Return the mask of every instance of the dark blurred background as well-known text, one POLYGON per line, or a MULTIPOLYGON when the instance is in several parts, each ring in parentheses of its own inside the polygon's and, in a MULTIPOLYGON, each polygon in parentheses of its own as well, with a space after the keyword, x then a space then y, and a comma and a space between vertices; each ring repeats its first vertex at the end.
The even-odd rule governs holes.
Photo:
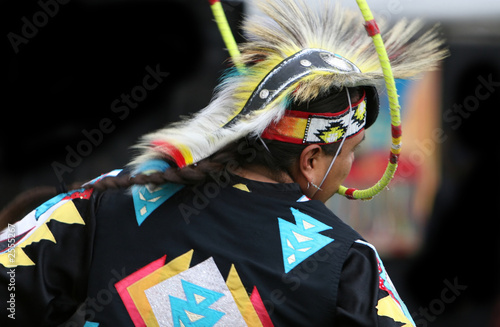
MULTIPOLYGON (((126 164, 134 154, 130 148, 140 136, 207 105, 219 78, 230 62, 206 0, 119 1, 45 0, 0 1, 0 22, 2 30, 2 70, 0 148, 0 209, 21 192, 36 186, 85 181, 126 164)), ((500 114, 500 14, 486 10, 487 17, 476 16, 468 18, 466 9, 459 18, 446 16, 441 22, 452 55, 444 63, 440 75, 438 124, 448 138, 440 144, 439 182, 430 212, 416 229, 421 229, 421 245, 412 252, 385 258, 389 272, 419 326, 500 326, 500 271, 499 202, 495 190, 500 186, 500 152, 496 141, 500 114)), ((378 11, 389 20, 411 13, 420 2, 401 0, 386 2, 376 1, 378 11)), ((224 2, 224 8, 234 31, 238 31, 238 25, 246 7, 239 1, 224 2)), ((423 16, 431 24, 442 18, 438 10, 428 2, 412 15, 423 16)), ((473 10, 478 5, 467 2, 473 10)))
MULTIPOLYGON (((4 83, 1 92, 2 127, 0 133, 0 207, 6 204, 15 194, 34 186, 85 181, 126 164, 134 153, 129 148, 144 134, 179 118, 179 116, 197 111, 207 105, 220 75, 230 64, 208 2, 204 0, 175 0, 107 1, 51 0, 31 1, 1 1, 2 47, 2 74, 4 83)), ((229 20, 236 31, 244 5, 238 1, 223 4, 229 20)))
MULTIPOLYGON (((427 318, 420 318, 429 322, 429 326, 500 326, 500 203, 495 198, 495 191, 500 183, 500 154, 497 142, 498 134, 497 124, 500 118, 500 44, 497 40, 477 37, 473 42, 456 41, 450 45, 451 56, 443 65, 442 127, 448 138, 442 145, 440 180, 432 211, 426 225, 422 247, 413 260, 406 280, 411 294, 421 308, 428 310, 427 318), (447 289, 457 292, 452 295, 447 289), (456 286, 450 288, 449 283, 456 286)), ((421 312, 419 317, 426 316, 421 312)))

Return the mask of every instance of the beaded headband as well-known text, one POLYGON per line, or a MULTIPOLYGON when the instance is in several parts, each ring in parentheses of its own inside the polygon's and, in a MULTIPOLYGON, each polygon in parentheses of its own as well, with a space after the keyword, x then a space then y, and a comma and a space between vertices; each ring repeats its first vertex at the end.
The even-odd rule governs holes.
POLYGON ((292 110, 288 110, 283 118, 276 123, 272 123, 264 132, 261 137, 264 139, 273 140, 295 144, 317 144, 321 145, 339 142, 344 138, 348 139, 360 133, 365 128, 367 115, 365 94, 361 99, 350 107, 340 112, 334 113, 322 113, 320 114, 308 112, 292 110))

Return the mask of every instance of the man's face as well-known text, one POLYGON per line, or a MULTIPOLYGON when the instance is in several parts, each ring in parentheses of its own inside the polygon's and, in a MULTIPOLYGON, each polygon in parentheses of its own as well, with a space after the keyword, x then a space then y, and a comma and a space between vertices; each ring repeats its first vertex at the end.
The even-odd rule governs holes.
MULTIPOLYGON (((314 181, 322 190, 316 190, 316 188, 310 187, 308 191, 309 194, 313 193, 311 198, 325 202, 337 192, 339 188, 347 177, 351 169, 354 159, 354 151, 364 139, 365 135, 365 131, 364 130, 355 136, 346 140, 331 170, 322 185, 320 187, 321 180, 314 181)), ((318 158, 318 168, 320 173, 319 175, 324 177, 332 161, 334 156, 324 154, 318 158)))

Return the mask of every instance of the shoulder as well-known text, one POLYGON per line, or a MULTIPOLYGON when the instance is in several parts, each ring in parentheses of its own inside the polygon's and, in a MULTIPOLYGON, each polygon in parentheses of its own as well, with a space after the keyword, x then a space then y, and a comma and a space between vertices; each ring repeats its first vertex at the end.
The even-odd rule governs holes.
POLYGON ((398 293, 388 274, 380 257, 375 247, 371 244, 361 239, 357 239, 352 245, 348 252, 341 274, 341 279, 339 285, 339 290, 338 313, 341 320, 352 323, 356 320, 356 326, 399 326, 399 323, 404 323, 404 326, 414 326, 415 324, 405 304, 398 293))
POLYGON ((351 248, 356 240, 361 240, 362 236, 355 230, 351 226, 347 224, 327 207, 325 204, 319 201, 312 200, 308 200, 297 203, 297 209, 308 212, 314 217, 323 223, 331 227, 327 233, 340 242, 344 243, 349 248, 351 248))
MULTIPOLYGON (((59 194, 46 201, 26 215, 24 218, 13 224, 9 224, 5 229, 0 232, 0 264, 7 268, 18 266, 31 266, 35 264, 23 250, 35 244, 55 243, 58 243, 58 238, 67 233, 60 231, 61 226, 86 226, 93 210, 94 189, 90 188, 81 188, 79 189, 59 194), (56 228, 59 232, 54 232, 56 228)), ((101 176, 86 184, 92 184, 101 179, 110 176, 116 176, 120 171, 117 170, 101 176)))

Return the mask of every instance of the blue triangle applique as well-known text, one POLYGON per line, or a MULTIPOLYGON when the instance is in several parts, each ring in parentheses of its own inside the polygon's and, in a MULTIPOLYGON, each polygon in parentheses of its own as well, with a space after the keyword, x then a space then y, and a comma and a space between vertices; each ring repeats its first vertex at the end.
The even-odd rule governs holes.
POLYGON ((285 272, 287 273, 309 257, 335 240, 318 233, 333 228, 305 214, 294 208, 290 208, 295 219, 296 225, 281 218, 278 218, 285 272))
POLYGON ((183 188, 183 185, 169 183, 161 186, 152 186, 148 185, 144 186, 132 186, 132 192, 137 221, 139 226, 148 218, 150 214, 154 211, 173 195, 183 188))
MULTIPOLYGON (((178 184, 168 183, 160 186, 150 185, 134 185, 132 188, 132 194, 136 216, 139 227, 149 216, 153 212, 166 201, 184 187, 184 185, 178 184)), ((135 173, 149 173, 157 171, 164 171, 170 167, 164 160, 152 160, 143 164, 135 173)))
POLYGON ((226 313, 209 308, 211 305, 219 300, 224 294, 204 288, 200 286, 181 280, 187 301, 185 300, 169 295, 173 321, 175 327, 187 326, 198 327, 214 326, 226 313))

